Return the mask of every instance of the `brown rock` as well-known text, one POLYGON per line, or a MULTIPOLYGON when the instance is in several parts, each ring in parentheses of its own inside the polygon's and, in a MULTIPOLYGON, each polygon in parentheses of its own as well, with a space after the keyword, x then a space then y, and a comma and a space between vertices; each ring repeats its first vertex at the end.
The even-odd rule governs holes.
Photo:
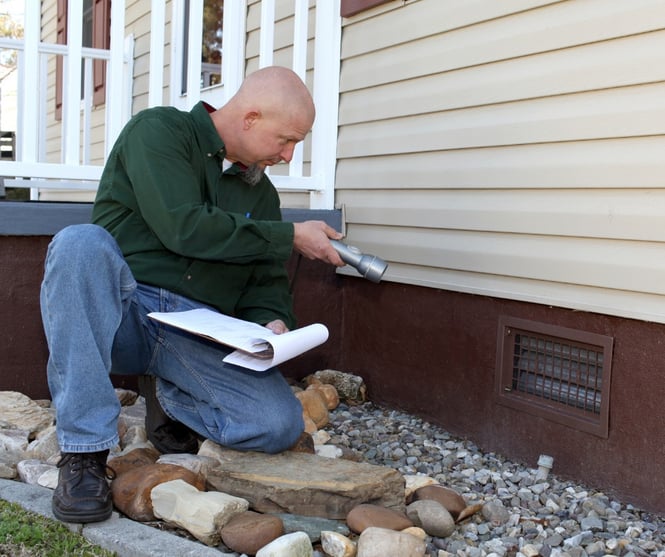
POLYGON ((318 392, 311 390, 306 390, 295 393, 295 395, 301 402, 305 414, 310 417, 318 428, 322 428, 329 423, 329 414, 325 404, 321 396, 318 392))
POLYGON ((304 431, 300 436, 294 445, 289 448, 289 450, 295 452, 313 454, 315 453, 314 442, 312 435, 304 431))
POLYGON ((168 464, 150 464, 131 469, 116 477, 111 486, 114 505, 118 510, 132 519, 141 522, 155 520, 151 498, 151 491, 155 486, 172 480, 181 479, 202 491, 205 489, 205 481, 203 477, 179 466, 168 464))
POLYGON ((360 533, 370 527, 376 527, 400 531, 415 525, 408 516, 403 512, 387 508, 372 504, 362 504, 353 508, 348 514, 346 518, 346 523, 353 532, 360 533))
POLYGON ((305 425, 304 430, 306 433, 311 435, 315 433, 318 429, 315 423, 314 422, 304 410, 303 412, 303 417, 304 423, 305 425))
POLYGON ((281 519, 273 515, 262 514, 251 511, 247 511, 232 518, 220 531, 222 540, 227 547, 235 552, 253 555, 261 548, 284 534, 284 527, 281 519))
POLYGON ((108 461, 108 465, 113 469, 117 477, 133 469, 150 464, 154 464, 160 456, 160 452, 155 449, 151 448, 137 448, 124 455, 112 458, 108 461))
POLYGON ((336 388, 330 384, 326 384, 321 383, 317 384, 312 384, 305 390, 313 390, 317 392, 322 398, 327 409, 330 410, 336 409, 340 402, 338 393, 336 388))
POLYGON ((457 519, 460 513, 467 507, 467 503, 461 495, 454 490, 441 485, 429 485, 417 489, 413 494, 412 501, 425 500, 433 500, 439 503, 449 512, 453 519, 457 519))

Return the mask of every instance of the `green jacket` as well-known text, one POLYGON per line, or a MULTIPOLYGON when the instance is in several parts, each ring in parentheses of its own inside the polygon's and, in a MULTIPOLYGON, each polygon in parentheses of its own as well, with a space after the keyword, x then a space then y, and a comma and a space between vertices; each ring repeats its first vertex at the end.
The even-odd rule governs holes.
POLYGON ((137 281, 161 287, 213 306, 223 313, 262 324, 280 318, 292 329, 295 325, 285 264, 291 253, 293 242, 293 224, 281 221, 278 193, 266 176, 254 187, 240 180, 236 165, 222 172, 225 147, 214 126, 204 103, 199 103, 188 113, 169 107, 160 107, 144 110, 129 121, 118 137, 103 171, 93 210, 93 222, 107 229, 116 239, 137 281))

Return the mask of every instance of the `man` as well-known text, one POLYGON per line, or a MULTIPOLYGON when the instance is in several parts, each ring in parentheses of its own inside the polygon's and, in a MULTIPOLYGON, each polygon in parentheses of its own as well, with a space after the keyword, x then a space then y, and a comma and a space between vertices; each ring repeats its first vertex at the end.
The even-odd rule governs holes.
POLYGON ((261 324, 279 335, 295 325, 285 265, 292 251, 339 266, 344 264, 328 240, 342 235, 322 222, 282 223, 278 195, 263 171, 267 167, 292 158, 294 148, 311 129, 315 112, 311 96, 298 76, 286 68, 268 67, 249 75, 235 96, 218 111, 201 102, 189 113, 166 107, 147 109, 133 118, 123 129, 105 165, 93 211, 93 224, 67 227, 56 235, 48 248, 41 294, 42 317, 49 348, 48 381, 57 414, 58 439, 62 453, 58 484, 53 497, 53 513, 62 521, 91 522, 108 519, 113 507, 105 474, 108 451, 118 443, 117 420, 120 407, 108 374, 136 374, 151 379, 156 390, 147 392, 149 434, 160 450, 182 449, 191 431, 231 448, 275 453, 291 448, 303 431, 302 408, 277 368, 258 374, 223 362, 227 348, 148 319, 150 311, 178 311, 205 307, 261 324))

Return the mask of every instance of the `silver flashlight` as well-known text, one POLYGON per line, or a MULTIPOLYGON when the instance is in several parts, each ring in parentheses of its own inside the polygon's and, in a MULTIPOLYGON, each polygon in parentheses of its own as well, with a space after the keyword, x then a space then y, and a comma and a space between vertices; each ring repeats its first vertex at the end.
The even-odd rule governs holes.
POLYGON ((379 283, 388 266, 384 260, 374 255, 368 254, 363 254, 357 247, 351 246, 336 240, 331 240, 331 243, 344 262, 352 266, 365 278, 373 282, 379 283))

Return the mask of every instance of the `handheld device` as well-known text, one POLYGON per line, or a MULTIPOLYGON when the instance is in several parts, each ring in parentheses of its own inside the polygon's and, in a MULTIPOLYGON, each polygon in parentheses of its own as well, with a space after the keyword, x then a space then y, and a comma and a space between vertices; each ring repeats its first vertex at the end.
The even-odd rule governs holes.
POLYGON ((388 265, 383 259, 371 254, 363 254, 357 247, 351 246, 336 240, 331 240, 331 243, 344 262, 352 266, 365 278, 373 282, 379 283, 388 265))

